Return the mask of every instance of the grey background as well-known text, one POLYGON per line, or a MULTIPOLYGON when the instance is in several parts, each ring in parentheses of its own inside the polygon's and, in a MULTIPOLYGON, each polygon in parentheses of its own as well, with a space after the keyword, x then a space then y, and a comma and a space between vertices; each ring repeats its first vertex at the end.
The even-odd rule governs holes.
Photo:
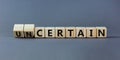
POLYGON ((120 26, 120 0, 0 0, 0 60, 120 60, 120 31, 119 24, 120 26), (92 27, 99 26, 106 26, 108 29, 108 38, 102 39, 18 39, 13 37, 13 32, 12 34, 13 26, 14 24, 18 24, 19 23, 25 24, 30 23, 32 23, 36 25, 37 26, 94 26, 92 27))

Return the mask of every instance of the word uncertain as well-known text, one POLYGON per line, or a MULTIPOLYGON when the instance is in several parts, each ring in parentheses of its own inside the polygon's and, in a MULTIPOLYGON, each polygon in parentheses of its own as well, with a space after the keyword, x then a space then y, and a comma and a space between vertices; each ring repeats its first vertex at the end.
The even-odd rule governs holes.
POLYGON ((35 27, 35 25, 33 24, 14 24, 13 32, 15 37, 22 38, 103 38, 107 37, 107 28, 105 27, 35 27))

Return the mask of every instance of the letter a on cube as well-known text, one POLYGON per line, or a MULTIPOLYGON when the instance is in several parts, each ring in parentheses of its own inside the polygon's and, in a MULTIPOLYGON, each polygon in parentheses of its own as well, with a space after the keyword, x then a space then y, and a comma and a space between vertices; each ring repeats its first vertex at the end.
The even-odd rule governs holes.
POLYGON ((76 27, 76 37, 78 38, 82 38, 86 37, 86 28, 84 27, 76 27))

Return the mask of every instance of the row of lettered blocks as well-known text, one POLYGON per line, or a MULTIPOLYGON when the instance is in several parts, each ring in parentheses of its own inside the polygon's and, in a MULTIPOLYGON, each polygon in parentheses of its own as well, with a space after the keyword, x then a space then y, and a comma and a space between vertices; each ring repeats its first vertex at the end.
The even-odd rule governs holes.
POLYGON ((105 27, 35 27, 35 25, 33 24, 14 24, 13 32, 15 37, 31 38, 35 38, 33 37, 38 38, 98 38, 101 37, 99 38, 105 37, 103 38, 107 37, 107 28, 105 27))

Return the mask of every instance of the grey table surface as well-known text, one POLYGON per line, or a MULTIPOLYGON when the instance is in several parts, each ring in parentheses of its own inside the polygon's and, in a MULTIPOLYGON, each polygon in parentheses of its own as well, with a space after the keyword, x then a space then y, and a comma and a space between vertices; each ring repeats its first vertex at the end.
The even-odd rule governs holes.
POLYGON ((120 21, 120 0, 0 0, 0 60, 120 60, 120 27, 119 29, 120 21), (21 39, 15 38, 14 39, 12 29, 13 31, 13 25, 16 24, 28 24, 32 23, 36 25, 37 26, 44 26, 42 27, 51 26, 55 27, 58 26, 84 26, 82 27, 91 26, 95 27, 98 26, 106 26, 108 29, 108 37, 104 39, 21 39))

